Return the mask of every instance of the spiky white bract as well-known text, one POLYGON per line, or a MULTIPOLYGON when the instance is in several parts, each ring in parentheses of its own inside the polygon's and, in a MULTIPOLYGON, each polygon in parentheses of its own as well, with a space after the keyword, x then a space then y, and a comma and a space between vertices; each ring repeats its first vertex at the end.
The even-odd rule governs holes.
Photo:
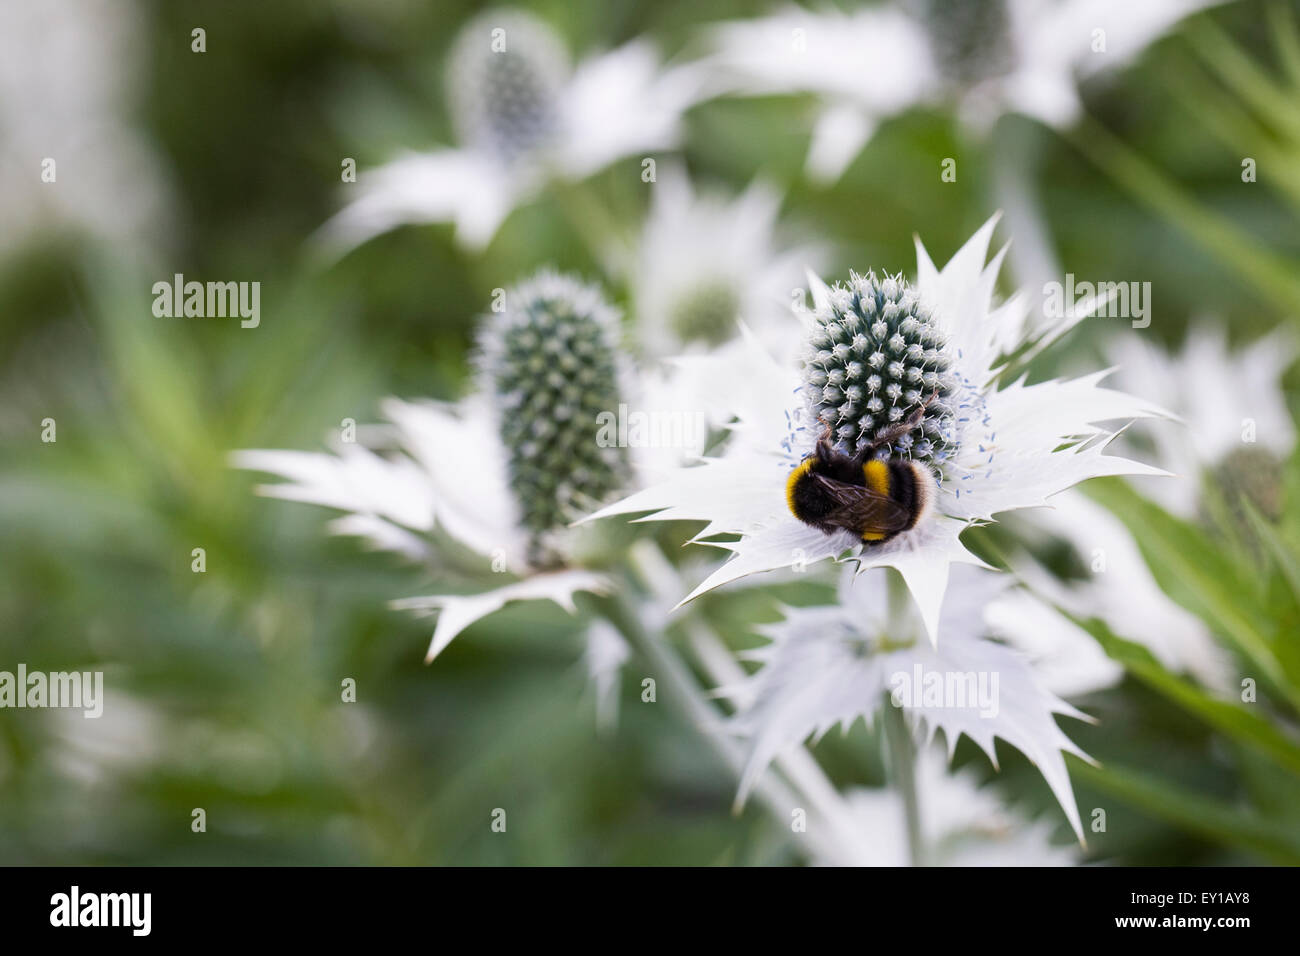
MULTIPOLYGON (((1019 575, 1035 589, 1033 593, 1024 589, 1009 589, 989 602, 984 611, 984 620, 991 636, 1017 650, 1029 660, 1040 684, 1054 694, 1069 699, 1114 686, 1124 675, 1123 667, 1107 656, 1096 640, 1061 611, 1062 606, 1078 612, 1078 606, 1060 599, 1060 590, 1057 586, 1045 587, 1027 559, 1016 567, 1019 575)), ((1057 501, 1079 493, 1071 491, 1056 497, 1057 501)), ((1040 509, 1033 514, 1051 513, 1055 509, 1040 509)), ((1085 616, 1096 611, 1081 611, 1085 616)))
MULTIPOLYGON (((1099 385, 1104 373, 1063 381, 998 385, 1005 357, 1021 344, 1029 303, 1019 295, 995 306, 994 283, 1006 248, 987 261, 995 219, 985 224, 940 271, 918 241, 918 269, 915 286, 943 335, 957 386, 950 401, 955 411, 952 452, 943 463, 936 502, 914 528, 882 544, 865 545, 848 532, 825 533, 798 520, 787 508, 784 492, 787 476, 813 448, 824 427, 809 420, 802 371, 795 362, 780 363, 749 337, 708 359, 717 387, 713 393, 733 425, 722 452, 598 512, 592 518, 652 511, 643 520, 685 520, 706 522, 693 540, 731 550, 732 558, 701 583, 685 600, 748 574, 809 564, 823 559, 852 557, 862 569, 890 565, 900 571, 917 601, 932 639, 937 634, 943 595, 952 562, 980 563, 961 543, 960 534, 970 523, 992 520, 999 512, 1044 506, 1056 494, 1088 478, 1117 474, 1161 474, 1160 470, 1101 452, 1114 433, 1098 424, 1160 414, 1154 405, 1099 385), (738 536, 738 540, 712 541, 720 535, 738 536)), ((830 309, 833 291, 818 282, 813 289, 818 310, 830 309)))
MULTIPOLYGON (((1235 671, 1231 658, 1203 622, 1165 594, 1151 572, 1132 533, 1116 516, 1080 491, 1071 491, 1054 499, 1053 507, 1032 513, 1030 521, 1072 545, 1089 576, 1079 581, 1062 582, 1046 572, 1033 572, 1027 567, 1022 571, 1038 591, 1060 607, 1082 618, 1099 617, 1117 635, 1145 647, 1169 670, 1191 674, 1208 687, 1222 691, 1230 689, 1235 671)), ((1096 643, 1090 635, 1082 634, 1076 639, 1095 649, 1096 643)), ((1069 647, 1068 641, 1057 641, 1057 654, 1069 647)))
POLYGON ((510 492, 505 450, 494 437, 495 418, 483 396, 474 396, 457 405, 389 399, 382 405, 389 422, 382 454, 359 445, 339 443, 335 454, 253 449, 235 453, 231 461, 238 467, 271 473, 287 479, 287 483, 258 486, 259 493, 315 504, 348 512, 329 526, 336 533, 361 536, 373 546, 421 561, 435 557, 430 532, 439 531, 482 557, 487 581, 503 578, 507 583, 472 594, 428 596, 397 604, 423 613, 442 609, 426 659, 431 660, 471 623, 516 600, 550 600, 571 611, 575 591, 599 591, 606 586, 602 576, 574 568, 535 575, 529 562, 526 531, 519 525, 518 506, 510 492))
POLYGON ((915 734, 931 739, 942 729, 950 755, 963 734, 982 748, 996 767, 995 739, 1000 738, 1022 752, 1039 768, 1081 841, 1082 828, 1062 754, 1066 752, 1088 759, 1057 726, 1053 714, 1089 719, 1040 685, 1028 660, 1014 650, 985 638, 984 608, 1005 582, 992 572, 967 567, 956 578, 937 645, 929 642, 915 620, 891 611, 886 574, 854 575, 849 568, 843 576, 837 605, 786 609, 784 620, 761 630, 772 642, 749 654, 761 667, 739 687, 721 690, 741 702, 733 728, 752 742, 740 785, 741 800, 773 759, 810 737, 818 739, 837 724, 846 730, 861 717, 870 728, 887 694, 892 698, 886 706, 901 706, 915 734))
POLYGON ((402 599, 391 602, 394 608, 414 611, 420 615, 440 611, 431 644, 426 655, 426 662, 430 662, 462 631, 471 624, 515 601, 548 600, 575 614, 574 594, 580 591, 600 593, 608 588, 607 578, 595 573, 576 569, 537 574, 524 580, 491 590, 465 595, 437 595, 402 599))
POLYGON ((350 189, 360 193, 317 234, 320 246, 337 256, 384 232, 407 223, 451 222, 462 245, 475 249, 485 247, 512 209, 535 198, 549 181, 580 181, 619 159, 674 148, 679 138, 681 116, 700 97, 699 69, 690 66, 664 69, 653 47, 641 39, 585 60, 570 71, 562 42, 545 22, 521 10, 503 9, 484 12, 465 24, 449 61, 448 96, 461 141, 456 147, 401 156, 376 169, 364 170, 350 189))
POLYGON ((830 8, 814 12, 793 5, 766 18, 728 22, 715 28, 710 66, 719 73, 718 89, 748 95, 811 93, 823 98, 823 110, 814 130, 807 163, 810 176, 825 181, 837 180, 883 120, 916 106, 953 103, 967 124, 984 131, 1003 113, 1021 113, 1056 127, 1070 126, 1081 114, 1077 83, 1086 75, 1123 66, 1183 18, 1221 0, 1005 0, 932 0, 926 3, 878 5, 846 13, 830 8))
POLYGON ((428 547, 419 535, 430 531, 434 526, 435 500, 427 475, 413 462, 406 458, 386 459, 360 444, 338 441, 332 454, 283 450, 249 450, 237 452, 231 457, 237 468, 270 473, 290 480, 286 483, 261 485, 256 489, 260 494, 352 512, 336 524, 336 532, 362 537, 380 549, 394 551, 415 560, 427 556, 428 547))
POLYGON ((761 339, 770 334, 788 336, 794 331, 788 321, 792 292, 803 285, 804 269, 822 259, 821 250, 809 244, 780 245, 776 234, 781 197, 776 188, 757 180, 737 197, 695 192, 684 170, 673 164, 660 164, 657 181, 651 188, 651 209, 629 268, 640 346, 650 356, 673 355, 696 345, 715 345, 736 337, 741 318, 761 339))

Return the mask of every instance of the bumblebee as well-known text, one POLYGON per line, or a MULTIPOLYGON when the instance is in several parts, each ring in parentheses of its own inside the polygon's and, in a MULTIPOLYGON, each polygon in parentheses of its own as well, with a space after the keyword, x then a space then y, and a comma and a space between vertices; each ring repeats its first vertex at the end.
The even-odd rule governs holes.
POLYGON ((831 445, 829 427, 814 449, 792 472, 787 480, 786 495, 789 508, 796 518, 828 534, 843 529, 853 533, 869 544, 882 543, 915 526, 934 500, 936 484, 932 474, 923 464, 903 459, 882 459, 877 457, 878 451, 917 426, 924 407, 907 420, 879 433, 853 457, 838 451, 831 445))

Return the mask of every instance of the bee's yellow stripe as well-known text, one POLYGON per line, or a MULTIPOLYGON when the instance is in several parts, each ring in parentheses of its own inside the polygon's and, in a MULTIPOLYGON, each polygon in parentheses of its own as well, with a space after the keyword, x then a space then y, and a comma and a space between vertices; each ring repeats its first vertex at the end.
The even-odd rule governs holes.
POLYGON ((787 505, 791 513, 799 517, 795 503, 795 490, 799 481, 810 472, 814 459, 810 457, 800 463, 791 473, 787 481, 786 490, 787 505))
MULTIPOLYGON (((872 459, 864 463, 863 468, 866 485, 870 490, 879 495, 889 497, 891 488, 891 473, 886 462, 876 459, 872 459)), ((886 533, 869 530, 863 532, 861 536, 864 541, 877 541, 886 537, 886 533)))
POLYGON ((871 459, 864 464, 863 469, 867 487, 880 496, 889 497, 891 489, 891 473, 886 462, 876 459, 871 459))

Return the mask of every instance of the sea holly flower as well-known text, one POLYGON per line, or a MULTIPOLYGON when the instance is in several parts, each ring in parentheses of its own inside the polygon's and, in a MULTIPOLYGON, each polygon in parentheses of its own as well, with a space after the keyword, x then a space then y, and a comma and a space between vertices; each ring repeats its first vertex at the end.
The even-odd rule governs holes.
POLYGON ((721 23, 713 32, 713 53, 707 62, 720 75, 717 85, 743 95, 811 93, 824 102, 808 155, 809 174, 826 182, 837 179, 870 138, 879 122, 916 106, 952 103, 968 124, 985 131, 1002 113, 1020 113, 1055 127, 1071 126, 1081 112, 1077 83, 1096 72, 1123 66, 1186 16, 1223 0, 976 0, 917 0, 864 8, 847 14, 830 8, 815 13, 793 5, 770 17, 721 23))
POLYGON ((243 451, 234 456, 237 466, 274 473, 290 481, 258 489, 267 494, 349 511, 332 526, 336 532, 363 536, 374 545, 413 557, 429 557, 433 533, 443 534, 482 557, 484 588, 476 593, 435 595, 394 602, 397 607, 439 616, 427 657, 431 661, 464 627, 514 601, 551 600, 572 612, 577 591, 600 592, 609 586, 605 575, 584 566, 591 533, 569 527, 571 521, 626 485, 634 467, 629 449, 596 441, 598 413, 618 406, 627 381, 618 354, 619 316, 598 290, 566 276, 545 272, 506 291, 502 311, 485 319, 480 334, 477 390, 457 404, 388 400, 382 407, 391 425, 371 445, 390 447, 389 455, 359 444, 341 445, 333 455, 285 451, 243 451), (495 571, 514 578, 504 586, 495 571))
POLYGON ((1117 381, 1139 388, 1182 420, 1177 426, 1150 433, 1155 462, 1184 480, 1144 484, 1141 491, 1173 513, 1190 519, 1200 512, 1206 482, 1218 484, 1232 474, 1258 479, 1256 486, 1241 488, 1264 513, 1277 510, 1281 466, 1293 451, 1297 435, 1280 382, 1297 355, 1295 338, 1280 330, 1239 349, 1229 348, 1222 327, 1205 322, 1193 327, 1178 353, 1171 353, 1135 334, 1116 339, 1107 355, 1117 367, 1117 381))
POLYGON ((807 243, 778 244, 777 230, 782 195, 773 187, 757 180, 736 198, 696 191, 680 166, 661 165, 657 182, 652 186, 650 210, 630 265, 630 284, 641 346, 649 356, 673 355, 698 346, 715 346, 737 337, 741 319, 759 336, 798 334, 788 318, 795 291, 802 296, 804 270, 822 258, 821 250, 807 243))
POLYGON ((1008 355, 1045 344, 1025 342, 1028 301, 1021 295, 994 305, 994 286, 1005 248, 986 264, 995 218, 984 225, 940 271, 918 241, 917 280, 857 275, 833 289, 814 283, 815 310, 807 319, 807 347, 801 361, 781 363, 750 339, 714 358, 715 395, 734 425, 723 451, 595 513, 592 518, 652 511, 644 519, 703 521, 706 526, 692 539, 732 551, 734 555, 683 600, 749 574, 851 557, 862 569, 887 565, 898 569, 918 602, 929 634, 934 639, 951 562, 980 563, 959 540, 969 524, 990 521, 1001 512, 1047 505, 1051 496, 1087 478, 1118 474, 1161 474, 1158 469, 1101 453, 1113 434, 1097 423, 1159 414, 1154 405, 1099 386, 1105 373, 1029 385, 1024 376, 1007 384, 1008 355), (823 436, 844 456, 866 450, 925 468, 938 488, 914 526, 882 542, 869 542, 848 530, 818 528, 797 518, 786 495, 791 474, 814 453, 823 436))
POLYGON ((739 686, 719 691, 739 703, 732 728, 751 742, 740 786, 741 800, 771 761, 811 736, 816 740, 837 724, 846 730, 861 717, 871 728, 881 707, 900 707, 913 733, 929 741, 942 729, 950 758, 961 735, 971 738, 997 766, 996 737, 1017 748, 1039 768, 1081 842, 1083 831, 1062 753, 1087 758, 1056 725, 1054 714, 1090 719, 1040 686, 1029 661, 1013 649, 988 639, 984 610, 1006 586, 1006 579, 992 572, 966 567, 956 576, 937 644, 930 642, 906 602, 891 601, 885 574, 857 575, 845 568, 835 605, 784 609, 784 620, 761 629, 771 642, 748 655, 761 666, 739 686))
POLYGON ((613 51, 590 57, 571 70, 563 42, 547 24, 522 10, 504 9, 482 12, 463 27, 448 58, 446 90, 459 143, 454 147, 403 156, 373 170, 361 172, 354 187, 361 194, 324 226, 318 239, 336 255, 405 223, 453 222, 460 242, 471 248, 484 247, 514 208, 531 200, 552 180, 580 181, 619 159, 675 147, 682 113, 699 97, 699 72, 690 66, 664 70, 649 43, 637 39, 613 51))

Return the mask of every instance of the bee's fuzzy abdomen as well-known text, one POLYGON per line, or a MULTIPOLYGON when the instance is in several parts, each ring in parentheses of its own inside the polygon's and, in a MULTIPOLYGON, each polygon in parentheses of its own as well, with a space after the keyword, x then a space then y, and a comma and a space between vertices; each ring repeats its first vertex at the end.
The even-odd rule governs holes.
POLYGON ((913 529, 934 501, 935 481, 930 471, 922 464, 911 461, 894 461, 890 463, 892 479, 891 495, 911 516, 911 520, 905 530, 913 529))

